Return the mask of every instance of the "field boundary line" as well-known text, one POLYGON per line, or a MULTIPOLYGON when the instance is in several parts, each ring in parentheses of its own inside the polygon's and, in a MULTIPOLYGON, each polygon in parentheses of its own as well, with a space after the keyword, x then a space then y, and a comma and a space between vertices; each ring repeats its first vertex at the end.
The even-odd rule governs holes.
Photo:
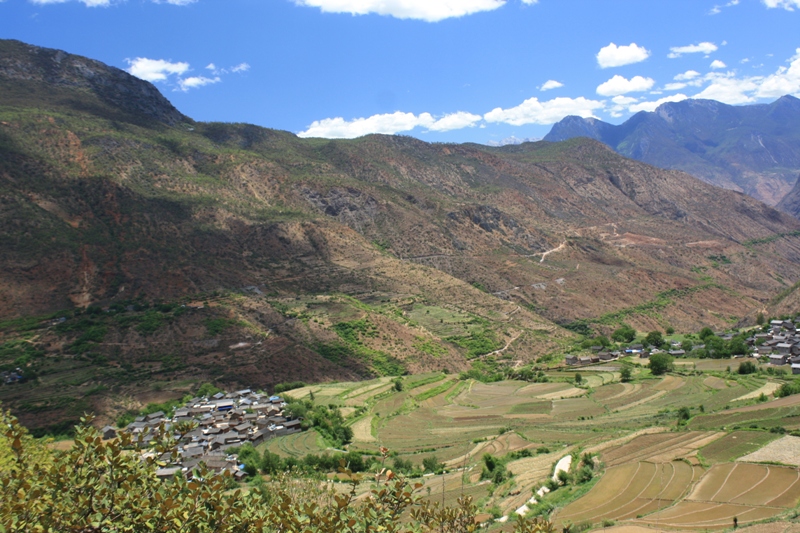
MULTIPOLYGON (((660 468, 663 464, 653 463, 649 463, 654 465, 655 467, 653 474, 651 478, 642 490, 631 500, 627 503, 629 504, 635 501, 640 498, 643 493, 649 488, 656 476, 659 472, 660 468)), ((632 511, 632 513, 646 506, 654 500, 650 499, 644 498, 649 502, 641 506, 632 511)), ((612 513, 621 509, 626 505, 621 505, 605 514, 612 513)), ((669 481, 671 481, 674 476, 675 470, 673 466, 673 474, 669 481)))
MULTIPOLYGON (((730 498, 730 502, 733 503, 735 499, 739 498, 754 490, 763 483, 770 477, 771 471, 770 467, 765 467, 765 474, 763 478, 757 483, 753 485, 749 488, 733 497, 730 498)), ((740 462, 736 465, 741 464, 740 462)))
POLYGON ((720 486, 718 490, 712 495, 710 499, 711 501, 715 501, 714 499, 723 489, 727 483, 729 479, 733 473, 737 468, 739 465, 739 463, 734 463, 734 466, 730 471, 723 482, 720 486))
MULTIPOLYGON (((622 495, 630 486, 641 468, 643 462, 639 461, 637 464, 637 468, 633 474, 632 474, 628 483, 618 494, 622 495)), ((579 513, 574 514, 573 516, 579 516, 597 509, 608 503, 608 501, 604 501, 603 503, 594 507, 584 510, 579 513)), ((613 501, 613 497, 611 501, 613 501)))
POLYGON ((765 506, 781 497, 793 487, 797 484, 800 479, 800 470, 795 469, 796 474, 796 478, 794 482, 793 483, 789 485, 789 487, 780 494, 774 498, 770 500, 764 504, 765 506))

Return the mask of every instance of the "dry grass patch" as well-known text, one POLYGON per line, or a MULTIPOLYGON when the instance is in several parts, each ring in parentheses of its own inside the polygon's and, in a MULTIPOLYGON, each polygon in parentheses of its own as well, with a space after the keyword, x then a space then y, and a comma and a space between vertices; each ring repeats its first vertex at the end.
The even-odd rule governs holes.
MULTIPOLYGON (((798 466, 800 466, 800 438, 792 436, 786 436, 768 444, 756 451, 739 459, 740 461, 753 462, 776 462, 798 466)), ((767 433, 763 433, 759 435, 772 436, 772 434, 767 433)))

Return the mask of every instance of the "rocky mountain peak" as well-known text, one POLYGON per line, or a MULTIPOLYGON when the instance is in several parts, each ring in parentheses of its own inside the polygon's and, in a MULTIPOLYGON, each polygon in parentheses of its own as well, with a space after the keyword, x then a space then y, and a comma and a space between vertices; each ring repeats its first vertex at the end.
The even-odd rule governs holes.
POLYGON ((169 125, 192 121, 179 112, 158 90, 153 84, 135 77, 120 69, 106 65, 97 61, 58 50, 39 47, 13 40, 0 40, 0 81, 32 82, 42 84, 55 90, 74 89, 91 93, 107 105, 137 117, 153 120, 169 125))

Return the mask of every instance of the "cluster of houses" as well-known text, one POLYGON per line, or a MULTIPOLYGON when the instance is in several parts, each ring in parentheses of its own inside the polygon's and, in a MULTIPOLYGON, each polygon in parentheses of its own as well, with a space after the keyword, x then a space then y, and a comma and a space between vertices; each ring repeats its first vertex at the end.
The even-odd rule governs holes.
MULTIPOLYGON (((281 397, 262 394, 247 389, 230 393, 220 392, 208 398, 192 398, 183 407, 176 409, 171 418, 161 411, 140 417, 120 431, 130 432, 136 439, 142 434, 142 442, 148 443, 163 423, 169 431, 184 421, 193 424, 195 428, 184 434, 174 433, 179 440, 179 458, 177 462, 167 454, 159 459, 169 464, 156 472, 159 477, 168 478, 177 475, 189 475, 201 462, 214 471, 230 470, 238 480, 245 475, 235 456, 229 453, 228 449, 250 443, 255 446, 268 439, 301 431, 301 420, 288 420, 284 415, 285 402, 281 397)), ((115 438, 117 430, 108 426, 102 429, 104 439, 115 438)))
POLYGON ((770 332, 757 334, 748 340, 755 348, 759 357, 769 357, 769 361, 772 365, 781 366, 791 364, 792 374, 800 374, 800 336, 794 323, 787 320, 773 320, 770 324, 770 332))
MULTIPOLYGON (((752 347, 752 353, 738 356, 743 357, 750 355, 756 357, 768 357, 771 364, 779 366, 791 364, 793 374, 800 374, 800 335, 795 324, 789 320, 772 320, 767 333, 758 333, 746 339, 746 343, 752 347)), ((579 357, 572 355, 566 357, 566 364, 570 366, 582 366, 615 360, 624 355, 637 355, 641 358, 648 358, 653 354, 666 353, 674 357, 682 357, 686 355, 679 342, 672 342, 670 350, 664 350, 650 346, 646 347, 641 344, 632 344, 622 352, 618 351, 606 352, 602 346, 591 346, 592 355, 579 357)), ((728 341, 733 338, 733 334, 718 333, 721 340, 728 341)), ((693 350, 705 348, 705 344, 697 344, 692 346, 693 350)))
POLYGON ((25 378, 23 371, 19 368, 14 369, 16 370, 10 371, 4 371, 0 372, 0 383, 5 385, 9 385, 24 382, 25 378))

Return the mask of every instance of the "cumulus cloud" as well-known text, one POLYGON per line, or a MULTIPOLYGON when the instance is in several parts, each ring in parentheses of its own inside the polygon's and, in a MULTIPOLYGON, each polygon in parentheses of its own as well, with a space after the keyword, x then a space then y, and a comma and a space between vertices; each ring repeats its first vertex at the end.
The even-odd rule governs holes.
MULTIPOLYGON (((208 64, 205 69, 211 72, 212 77, 202 76, 186 76, 191 70, 189 63, 185 62, 175 62, 159 59, 154 59, 138 57, 132 60, 126 59, 129 65, 128 72, 141 79, 151 82, 164 82, 184 92, 196 88, 222 82, 221 74, 229 73, 226 69, 220 69, 213 63, 208 64)), ((234 72, 245 72, 251 67, 246 63, 242 63, 230 69, 234 72)))
POLYGON ((180 79, 178 83, 181 90, 186 91, 190 90, 190 89, 202 87, 206 85, 218 83, 222 81, 220 77, 209 78, 201 76, 194 76, 180 79))
POLYGON ((648 58, 651 54, 648 50, 633 43, 626 46, 618 46, 612 42, 608 46, 601 48, 596 57, 598 64, 601 68, 605 68, 616 67, 641 62, 648 58))
POLYGON ((693 97, 697 99, 709 99, 732 105, 751 103, 755 101, 754 92, 758 90, 760 78, 756 77, 748 78, 737 78, 731 74, 710 74, 705 77, 711 83, 704 89, 693 97))
POLYGON ((429 113, 418 114, 399 112, 375 115, 365 118, 359 118, 348 121, 341 117, 331 118, 315 121, 304 131, 297 134, 301 137, 342 138, 355 138, 370 134, 394 134, 412 130, 418 127, 422 127, 430 131, 442 132, 474 126, 481 120, 481 116, 465 112, 458 112, 446 115, 438 119, 429 113))
POLYGON ((515 107, 507 109, 497 108, 485 114, 483 118, 489 123, 503 123, 516 126, 531 124, 538 124, 545 125, 552 124, 569 115, 576 115, 586 118, 594 116, 594 110, 601 109, 605 106, 601 101, 590 100, 583 97, 575 98, 558 98, 543 102, 534 97, 527 100, 515 107))
POLYGON ((698 72, 693 70, 689 70, 685 72, 677 75, 673 79, 677 81, 687 81, 692 80, 702 75, 698 72))
POLYGON ((624 111, 632 104, 638 102, 638 99, 634 97, 623 96, 619 95, 612 98, 613 105, 608 111, 611 116, 616 118, 622 116, 624 111))
POLYGON ((702 42, 698 44, 676 47, 671 47, 668 56, 670 58, 677 58, 685 54, 702 53, 707 55, 718 50, 718 46, 710 42, 702 42))
POLYGON ((723 69, 727 67, 725 63, 720 60, 715 60, 711 63, 710 68, 713 69, 723 69))
POLYGON ((730 0, 729 2, 723 5, 715 5, 709 12, 710 15, 715 15, 721 13, 722 9, 725 8, 735 6, 739 4, 741 0, 730 0))
POLYGON ((132 60, 128 59, 129 68, 126 70, 131 74, 146 81, 155 82, 166 81, 170 75, 175 75, 180 76, 187 72, 190 67, 188 63, 184 62, 174 62, 139 57, 132 60))
POLYGON ((621 95, 633 92, 641 92, 646 91, 652 88, 655 82, 652 78, 645 78, 641 76, 636 76, 629 80, 619 75, 615 76, 597 87, 596 92, 602 96, 614 96, 621 95))
POLYGON ((563 87, 565 85, 564 84, 555 80, 549 80, 543 84, 540 89, 541 91, 545 91, 563 87))
POLYGON ((800 48, 797 48, 795 57, 791 58, 789 67, 780 67, 776 73, 765 78, 761 82, 756 93, 756 97, 763 98, 779 97, 788 94, 793 94, 798 95, 800 92, 800 48))
POLYGON ((800 8, 800 0, 763 0, 763 3, 769 8, 782 8, 792 12, 796 8, 800 8))
POLYGON ((646 111, 651 112, 664 103, 671 102, 679 102, 688 99, 689 97, 683 94, 676 94, 674 95, 668 96, 655 101, 637 103, 629 107, 629 111, 633 113, 637 113, 641 111, 646 111))
MULTIPOLYGON (((298 5, 319 8, 322 12, 335 13, 348 13, 354 15, 376 14, 395 17, 401 19, 415 19, 430 22, 435 22, 450 18, 460 17, 480 12, 496 10, 506 4, 506 0, 350 0, 294 0, 298 5)), ((523 3, 532 4, 537 2, 530 0, 523 3)))
POLYGON ((676 83, 671 83, 667 84, 662 88, 666 91, 672 91, 679 90, 683 89, 689 85, 686 83, 678 82, 676 83))

